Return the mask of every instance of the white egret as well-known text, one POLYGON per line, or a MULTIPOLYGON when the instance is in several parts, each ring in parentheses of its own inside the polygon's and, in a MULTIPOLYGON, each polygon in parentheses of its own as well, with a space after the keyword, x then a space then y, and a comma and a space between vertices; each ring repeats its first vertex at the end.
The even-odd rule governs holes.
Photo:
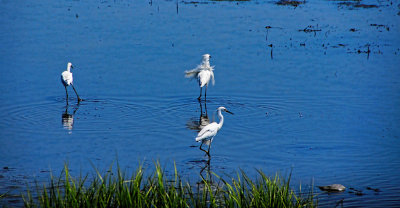
POLYGON ((210 66, 210 62, 209 61, 211 57, 210 54, 204 54, 203 56, 202 63, 199 65, 194 69, 187 71, 185 71, 185 77, 190 78, 197 78, 200 88, 200 94, 197 100, 201 100, 202 88, 206 85, 205 94, 204 96, 206 100, 206 93, 208 85, 211 79, 213 86, 215 83, 214 76, 213 69, 214 71, 214 66, 210 66))
POLYGON ((73 76, 71 72, 71 68, 73 68, 72 64, 69 61, 67 65, 67 70, 61 73, 61 81, 65 88, 66 94, 66 100, 68 105, 68 95, 67 86, 71 85, 74 91, 77 96, 78 100, 78 102, 82 101, 82 100, 79 96, 73 85, 73 76))
POLYGON ((204 151, 209 155, 209 152, 213 138, 216 136, 217 132, 221 129, 224 122, 224 118, 221 112, 222 111, 224 111, 228 113, 233 114, 233 113, 229 111, 224 107, 220 107, 216 110, 218 111, 218 116, 220 120, 219 123, 213 122, 204 127, 198 134, 195 140, 197 141, 195 142, 202 142, 201 146, 200 144, 200 149, 204 151), (204 143, 208 145, 209 145, 208 149, 206 152, 205 150, 201 148, 204 143))

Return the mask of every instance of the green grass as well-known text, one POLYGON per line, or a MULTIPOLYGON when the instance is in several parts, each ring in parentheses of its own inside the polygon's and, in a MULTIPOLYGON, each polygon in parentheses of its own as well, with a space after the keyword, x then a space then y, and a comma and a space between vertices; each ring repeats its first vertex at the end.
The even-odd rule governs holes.
POLYGON ((158 161, 155 165, 155 170, 149 176, 145 176, 142 166, 139 166, 133 174, 129 176, 118 167, 115 173, 111 172, 112 168, 107 173, 102 175, 96 169, 96 176, 89 180, 87 175, 74 178, 70 174, 66 164, 61 176, 57 178, 51 177, 48 186, 37 184, 34 192, 28 190, 23 196, 24 203, 25 207, 147 207, 316 207, 317 203, 313 195, 312 190, 304 194, 297 194, 289 187, 290 177, 286 180, 282 180, 278 175, 272 178, 265 175, 262 171, 258 171, 258 175, 255 180, 250 179, 243 171, 239 172, 236 177, 228 181, 221 178, 214 174, 207 174, 206 178, 200 175, 199 178, 201 182, 194 186, 182 180, 175 166, 174 174, 167 178, 158 161), (211 180, 211 176, 215 176, 217 182, 211 180))

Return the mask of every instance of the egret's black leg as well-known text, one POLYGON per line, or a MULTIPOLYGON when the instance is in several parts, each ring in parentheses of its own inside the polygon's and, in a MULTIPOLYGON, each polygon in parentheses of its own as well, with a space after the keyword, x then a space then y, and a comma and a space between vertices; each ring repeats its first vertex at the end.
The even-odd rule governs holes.
POLYGON ((200 89, 200 94, 198 98, 199 102, 201 100, 202 88, 201 86, 200 89))
POLYGON ((211 147, 211 140, 207 151, 207 155, 210 156, 209 152, 211 147))
POLYGON ((206 105, 206 101, 204 105, 206 116, 207 117, 208 117, 207 106, 206 105))
POLYGON ((206 150, 202 149, 202 145, 205 143, 201 142, 203 143, 201 144, 199 149, 203 151, 207 154, 208 154, 206 150))
POLYGON ((73 89, 77 96, 78 100, 78 102, 82 101, 82 100, 79 96, 73 85, 73 84, 70 85, 74 88, 73 89))
POLYGON ((209 85, 206 85, 205 92, 205 97, 204 95, 205 99, 204 99, 206 102, 206 94, 208 86, 209 85))
POLYGON ((68 87, 64 86, 65 87, 66 97, 66 102, 68 106, 68 95, 67 88, 68 87))
POLYGON ((200 100, 199 99, 200 111, 201 111, 200 120, 199 120, 201 124, 201 119, 203 115, 202 105, 200 100))

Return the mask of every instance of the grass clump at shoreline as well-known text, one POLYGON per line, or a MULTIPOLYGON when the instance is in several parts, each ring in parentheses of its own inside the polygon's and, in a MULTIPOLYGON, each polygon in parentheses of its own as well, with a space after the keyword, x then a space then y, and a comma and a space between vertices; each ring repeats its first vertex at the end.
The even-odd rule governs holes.
POLYGON ((159 163, 156 163, 154 172, 149 176, 145 176, 142 166, 139 166, 137 170, 129 177, 118 168, 115 174, 110 171, 103 175, 96 170, 97 176, 89 180, 88 176, 75 178, 71 176, 67 165, 66 164, 62 174, 58 179, 51 176, 49 186, 45 185, 41 186, 37 184, 34 192, 29 190, 23 195, 24 207, 316 207, 317 203, 313 195, 312 190, 305 194, 296 194, 289 186, 290 176, 288 180, 283 180, 277 175, 273 178, 266 176, 262 171, 258 171, 258 176, 256 180, 252 180, 242 171, 238 173, 237 178, 233 178, 228 181, 221 178, 214 174, 217 178, 217 183, 211 180, 212 173, 208 173, 206 178, 200 175, 201 182, 194 186, 188 182, 184 182, 178 174, 175 166, 174 175, 167 178, 159 163))

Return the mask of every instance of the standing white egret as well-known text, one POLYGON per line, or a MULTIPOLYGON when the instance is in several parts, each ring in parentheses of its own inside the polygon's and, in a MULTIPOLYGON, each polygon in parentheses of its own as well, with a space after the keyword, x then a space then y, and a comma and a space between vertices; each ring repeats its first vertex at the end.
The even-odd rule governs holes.
POLYGON ((67 65, 67 70, 61 73, 61 81, 65 88, 66 94, 66 101, 68 105, 68 95, 67 86, 71 85, 73 89, 77 96, 78 100, 78 102, 82 101, 82 100, 79 96, 73 85, 73 76, 70 70, 74 67, 72 65, 69 61, 67 65))
POLYGON ((219 123, 213 122, 204 127, 198 134, 195 140, 197 141, 195 142, 202 142, 201 146, 200 144, 200 149, 204 151, 209 155, 209 152, 213 138, 216 136, 217 132, 221 129, 224 122, 224 118, 221 112, 222 111, 224 111, 233 115, 233 113, 229 111, 224 107, 220 107, 216 110, 218 110, 218 116, 220 120, 219 123), (205 143, 209 146, 207 151, 201 148, 204 143, 205 143))
POLYGON ((200 94, 197 100, 201 100, 202 88, 206 85, 205 94, 204 96, 206 100, 206 93, 208 85, 211 79, 213 86, 215 83, 214 76, 213 69, 214 71, 214 66, 210 66, 210 62, 209 61, 211 57, 210 54, 204 54, 203 56, 202 63, 199 65, 194 69, 187 71, 185 71, 185 77, 190 78, 197 78, 200 88, 200 94))

